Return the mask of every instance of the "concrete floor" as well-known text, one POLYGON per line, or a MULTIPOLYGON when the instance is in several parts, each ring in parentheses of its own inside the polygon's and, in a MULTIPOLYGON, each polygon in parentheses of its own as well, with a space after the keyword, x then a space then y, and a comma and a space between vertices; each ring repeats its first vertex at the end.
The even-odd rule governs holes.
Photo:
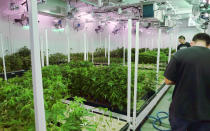
MULTIPOLYGON (((164 96, 160 101, 151 114, 151 116, 156 116, 157 112, 163 111, 168 113, 169 107, 172 99, 172 95, 174 87, 172 87, 174 86, 170 87, 166 94, 164 96)), ((147 119, 146 121, 141 128, 141 131, 157 131, 157 130, 153 128, 151 119, 147 119)), ((165 130, 170 129, 170 125, 168 119, 164 119, 166 120, 163 120, 163 125, 161 126, 159 126, 159 128, 165 130)))

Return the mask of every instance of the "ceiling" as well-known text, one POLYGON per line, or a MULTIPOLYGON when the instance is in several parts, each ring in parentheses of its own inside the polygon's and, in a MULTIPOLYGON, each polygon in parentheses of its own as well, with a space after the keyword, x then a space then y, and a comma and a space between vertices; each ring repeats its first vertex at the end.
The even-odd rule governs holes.
MULTIPOLYGON (((178 14, 179 19, 185 19, 187 16, 188 18, 190 13, 191 15, 192 10, 192 2, 188 2, 190 1, 194 1, 194 3, 198 0, 146 0, 149 1, 165 2, 169 3, 174 10, 176 14, 177 16, 178 14)), ((66 7, 64 0, 48 0, 47 4, 44 4, 39 6, 39 10, 42 12, 46 12, 54 14, 56 12, 61 12, 61 14, 64 14, 66 7)), ((120 7, 128 5, 134 5, 141 2, 146 1, 144 0, 102 0, 105 6, 104 8, 106 9, 109 8, 113 9, 115 7, 120 7), (108 3, 109 1, 109 5, 108 3)), ((74 7, 80 8, 80 10, 87 11, 91 12, 90 11, 95 8, 97 9, 98 1, 99 0, 81 0, 76 3, 76 0, 71 0, 71 5, 74 7), (87 10, 87 5, 89 5, 88 8, 87 10)))
POLYGON ((178 14, 191 13, 192 9, 192 5, 186 1, 184 0, 170 0, 169 3, 171 3, 171 4, 174 8, 176 13, 178 14))
MULTIPOLYGON (((123 7, 134 6, 146 0, 101 0, 104 4, 103 8, 98 8, 98 0, 70 0, 71 8, 77 8, 78 13, 79 12, 84 12, 91 13, 95 10, 105 10, 109 9, 109 11, 111 11, 115 8, 116 9, 119 7, 123 7)), ((67 4, 65 0, 46 0, 48 1, 44 4, 39 4, 38 7, 39 13, 40 13, 57 17, 65 17, 67 14, 67 4)), ((185 19, 189 17, 192 11, 192 3, 197 3, 195 2, 199 0, 147 0, 146 1, 167 2, 175 12, 175 17, 178 19, 185 19)), ((27 10, 25 6, 20 5, 22 3, 27 0, 0 0, 0 11, 2 16, 8 16, 11 18, 19 17, 23 13, 27 13, 27 10), (8 6, 11 1, 15 1, 20 7, 20 9, 18 10, 11 11, 8 6)), ((113 12, 103 13, 95 15, 93 16, 97 17, 102 20, 111 20, 115 17, 121 17, 123 16, 118 15, 116 10, 115 9, 115 16, 113 12)), ((125 10, 122 14, 127 17, 123 17, 125 19, 132 16, 132 17, 136 17, 137 16, 133 15, 135 10, 131 9, 132 10, 125 10), (126 14, 123 13, 128 13, 126 14)))

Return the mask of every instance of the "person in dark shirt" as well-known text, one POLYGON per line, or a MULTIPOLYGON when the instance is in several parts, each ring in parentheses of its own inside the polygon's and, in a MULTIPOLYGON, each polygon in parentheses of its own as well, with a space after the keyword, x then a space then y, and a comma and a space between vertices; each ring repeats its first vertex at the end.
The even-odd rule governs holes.
POLYGON ((169 63, 164 74, 165 78, 165 83, 168 85, 174 85, 175 83, 175 88, 173 93, 172 100, 169 111, 169 119, 172 130, 173 131, 210 131, 210 48, 210 36, 204 33, 200 33, 195 35, 191 43, 192 47, 180 50, 175 53, 173 57, 169 63))
POLYGON ((180 44, 178 45, 177 50, 183 49, 186 48, 191 47, 190 43, 186 42, 185 37, 183 36, 179 36, 179 38, 178 39, 180 44))

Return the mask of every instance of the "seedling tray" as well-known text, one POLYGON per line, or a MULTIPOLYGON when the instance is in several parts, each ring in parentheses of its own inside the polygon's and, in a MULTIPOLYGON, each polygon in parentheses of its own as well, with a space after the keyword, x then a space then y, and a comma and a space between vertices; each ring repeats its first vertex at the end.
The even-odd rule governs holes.
MULTIPOLYGON (((28 70, 18 70, 20 71, 8 72, 7 75, 8 80, 9 78, 13 78, 17 76, 19 77, 23 76, 23 74, 28 70)), ((0 77, 4 79, 4 74, 2 73, 1 72, 0 77)))
MULTIPOLYGON (((100 110, 99 108, 108 108, 108 110, 112 113, 112 117, 117 119, 126 120, 127 118, 127 113, 126 111, 122 111, 115 109, 116 110, 112 110, 110 106, 102 105, 104 104, 99 104, 95 102, 91 102, 88 101, 84 102, 85 106, 85 108, 91 110, 93 112, 101 114, 109 115, 110 114, 100 110)), ((153 99, 161 90, 165 85, 166 84, 162 84, 158 89, 157 92, 156 92, 152 94, 151 93, 148 99, 147 99, 141 107, 141 108, 137 110, 137 117, 141 112, 142 111, 143 111, 146 106, 147 108, 147 106, 153 99)), ((68 98, 67 100, 63 100, 64 103, 70 103, 68 102, 74 99, 72 98, 68 98)), ((131 118, 133 115, 133 111, 131 111, 131 118)))

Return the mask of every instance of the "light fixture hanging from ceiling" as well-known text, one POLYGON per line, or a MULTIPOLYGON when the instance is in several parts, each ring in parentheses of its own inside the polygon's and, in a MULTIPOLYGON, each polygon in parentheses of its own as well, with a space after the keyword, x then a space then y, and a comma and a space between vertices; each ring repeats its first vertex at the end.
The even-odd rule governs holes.
POLYGON ((15 10, 19 10, 19 6, 14 0, 10 0, 9 5, 9 9, 13 11, 15 10))

